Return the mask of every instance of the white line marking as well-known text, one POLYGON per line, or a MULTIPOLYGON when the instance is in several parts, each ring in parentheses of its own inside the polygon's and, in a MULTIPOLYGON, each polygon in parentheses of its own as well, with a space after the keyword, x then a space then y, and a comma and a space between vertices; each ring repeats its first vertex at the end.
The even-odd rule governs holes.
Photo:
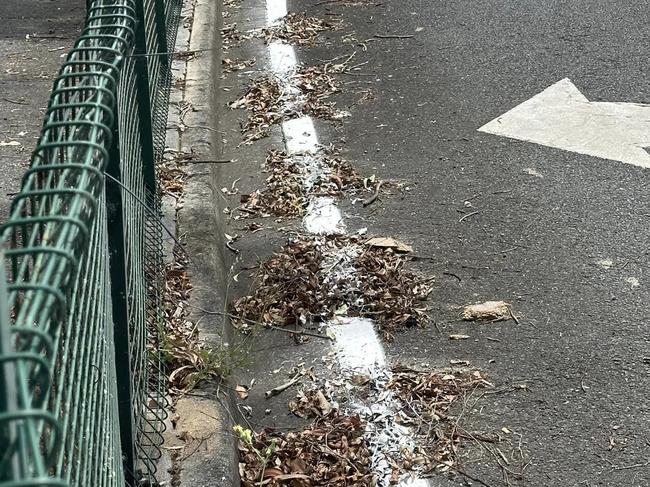
POLYGON ((374 375, 376 368, 386 368, 386 359, 382 345, 375 331, 375 321, 366 318, 350 317, 337 317, 328 324, 336 339, 336 352, 340 367, 344 370, 370 375, 374 375))
POLYGON ((303 225, 308 232, 317 235, 331 235, 344 234, 346 229, 341 213, 339 209, 332 198, 326 197, 311 197, 303 221, 303 225))
POLYGON ((300 118, 292 119, 287 121, 282 124, 282 128, 288 153, 293 154, 316 153, 319 147, 318 139, 313 121, 311 117, 306 116, 300 118))
POLYGON ((558 82, 537 95, 480 128, 479 131, 534 143, 564 150, 621 162, 650 169, 650 155, 644 148, 650 146, 650 105, 628 103, 590 102, 568 78, 558 82))
POLYGON ((277 22, 278 20, 287 15, 287 5, 286 0, 266 0, 267 14, 267 24, 271 25, 277 22))
POLYGON ((271 68, 276 75, 283 79, 291 75, 296 70, 297 62, 295 52, 292 46, 278 41, 273 41, 268 46, 271 68))

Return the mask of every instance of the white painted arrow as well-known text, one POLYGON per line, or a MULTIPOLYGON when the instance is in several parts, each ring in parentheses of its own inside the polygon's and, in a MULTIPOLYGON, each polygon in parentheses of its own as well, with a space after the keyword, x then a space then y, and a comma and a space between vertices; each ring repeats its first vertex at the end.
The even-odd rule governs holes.
POLYGON ((480 128, 479 131, 565 150, 635 165, 650 169, 650 155, 644 148, 650 146, 650 105, 630 103, 600 102, 590 102, 568 78, 558 82, 537 95, 480 128))

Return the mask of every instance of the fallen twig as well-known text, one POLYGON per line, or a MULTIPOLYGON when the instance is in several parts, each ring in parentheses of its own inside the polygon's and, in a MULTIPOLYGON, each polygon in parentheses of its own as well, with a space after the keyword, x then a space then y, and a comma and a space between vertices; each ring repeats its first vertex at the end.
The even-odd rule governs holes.
POLYGON ((299 382, 302 375, 301 373, 297 373, 294 377, 284 384, 276 387, 265 392, 265 396, 267 399, 277 395, 283 392, 299 382))
POLYGON ((366 207, 370 205, 376 201, 379 195, 380 189, 383 183, 383 181, 379 181, 376 186, 375 188, 375 192, 370 197, 363 201, 363 207, 366 207))
POLYGON ((460 223, 466 219, 470 217, 479 213, 479 211, 476 211, 469 213, 465 215, 459 219, 458 223, 460 223))
POLYGON ((375 37, 381 39, 403 39, 412 38, 415 36, 413 35, 385 35, 375 34, 374 38, 375 37))
POLYGON ((244 321, 251 324, 260 326, 264 328, 276 330, 295 335, 303 335, 333 341, 334 339, 330 336, 314 333, 304 330, 292 330, 273 325, 252 320, 233 314, 225 312, 206 310, 200 307, 196 307, 199 311, 208 314, 224 316, 232 319, 244 321))

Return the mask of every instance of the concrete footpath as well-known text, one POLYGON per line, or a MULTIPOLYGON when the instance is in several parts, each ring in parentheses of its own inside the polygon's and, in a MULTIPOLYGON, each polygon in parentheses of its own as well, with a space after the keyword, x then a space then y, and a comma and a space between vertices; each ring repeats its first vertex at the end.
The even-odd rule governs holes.
POLYGON ((36 0, 3 0, 0 4, 0 157, 3 163, 3 176, 0 180, 0 220, 6 220, 12 195, 17 191, 23 173, 29 165, 31 153, 35 146, 42 124, 53 81, 68 50, 73 44, 81 30, 85 13, 85 2, 81 0, 55 0, 48 2, 36 0))

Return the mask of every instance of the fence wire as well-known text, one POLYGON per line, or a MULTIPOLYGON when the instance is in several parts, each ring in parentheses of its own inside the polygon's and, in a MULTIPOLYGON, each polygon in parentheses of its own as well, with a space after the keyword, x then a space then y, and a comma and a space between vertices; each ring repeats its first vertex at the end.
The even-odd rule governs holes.
POLYGON ((173 52, 182 0, 88 0, 85 27, 55 80, 38 145, 13 203, 10 218, 1 228, 7 284, 0 282, 0 487, 155 485, 166 414, 166 380, 160 357, 163 279, 160 201, 155 170, 163 151, 171 73, 171 57, 141 54, 173 52))

